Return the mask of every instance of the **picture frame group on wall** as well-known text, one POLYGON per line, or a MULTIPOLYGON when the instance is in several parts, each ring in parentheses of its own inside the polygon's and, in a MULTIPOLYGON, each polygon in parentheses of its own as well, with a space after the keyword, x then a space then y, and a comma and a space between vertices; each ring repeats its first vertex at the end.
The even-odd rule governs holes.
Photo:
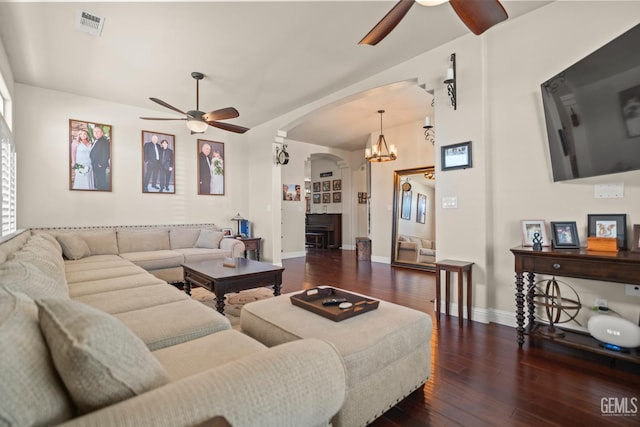
POLYGON ((69 190, 112 192, 112 164, 111 160, 112 126, 107 124, 69 119, 69 190))
POLYGON ((611 238, 617 238, 618 249, 626 249, 626 214, 588 214, 588 236, 611 238))
POLYGON ((175 178, 174 174, 175 156, 175 135, 167 134, 156 132, 143 130, 141 146, 142 154, 142 193, 175 194, 175 178))
POLYGON ((579 249, 580 245, 579 238, 575 221, 567 221, 563 222, 557 221, 552 221, 551 224, 552 243, 554 248, 579 249))
POLYGON ((224 143, 220 142, 198 139, 197 144, 198 174, 198 195, 225 195, 225 189, 224 143))
POLYGON ((441 170, 444 171, 459 169, 472 168, 472 152, 471 141, 459 143, 441 147, 441 170))
POLYGON ((534 242, 533 241, 536 233, 538 233, 541 240, 542 246, 550 246, 551 244, 548 238, 547 234, 544 220, 521 220, 522 240, 522 246, 527 247, 532 247, 534 242))

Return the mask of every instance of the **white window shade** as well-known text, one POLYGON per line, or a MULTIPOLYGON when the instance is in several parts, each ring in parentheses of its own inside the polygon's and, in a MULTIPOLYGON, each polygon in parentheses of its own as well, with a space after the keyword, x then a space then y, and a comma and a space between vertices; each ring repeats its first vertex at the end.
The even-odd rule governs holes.
POLYGON ((0 235, 3 236, 13 233, 17 228, 17 224, 16 207, 17 203, 16 196, 16 168, 17 164, 15 146, 12 135, 5 121, 3 116, 0 115, 0 186, 1 227, 0 235))

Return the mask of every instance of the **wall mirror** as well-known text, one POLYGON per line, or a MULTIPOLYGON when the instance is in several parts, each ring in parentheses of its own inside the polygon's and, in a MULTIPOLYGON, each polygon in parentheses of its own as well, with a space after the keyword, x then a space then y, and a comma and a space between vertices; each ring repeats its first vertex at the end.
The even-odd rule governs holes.
POLYGON ((391 264, 397 266, 429 270, 435 270, 436 253, 435 224, 435 169, 432 165, 424 167, 394 171, 394 190, 393 207, 394 211, 392 233, 392 243, 391 264))

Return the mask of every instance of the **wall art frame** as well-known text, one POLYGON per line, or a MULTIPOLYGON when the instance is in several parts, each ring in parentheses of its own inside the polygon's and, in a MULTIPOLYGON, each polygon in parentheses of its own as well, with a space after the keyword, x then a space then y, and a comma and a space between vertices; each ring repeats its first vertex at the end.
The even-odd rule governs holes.
POLYGON ((198 189, 198 195, 225 195, 225 175, 226 169, 224 165, 225 152, 224 149, 224 143, 201 139, 197 139, 198 189))
POLYGON ((112 192, 112 166, 111 147, 113 140, 113 130, 112 125, 101 123, 69 119, 69 190, 112 192))
POLYGON ((472 168, 472 148, 471 141, 454 144, 441 147, 441 170, 446 171, 458 169, 472 168))
POLYGON ((142 193, 168 194, 175 194, 175 135, 143 130, 141 134, 142 165, 141 169, 142 177, 142 193))

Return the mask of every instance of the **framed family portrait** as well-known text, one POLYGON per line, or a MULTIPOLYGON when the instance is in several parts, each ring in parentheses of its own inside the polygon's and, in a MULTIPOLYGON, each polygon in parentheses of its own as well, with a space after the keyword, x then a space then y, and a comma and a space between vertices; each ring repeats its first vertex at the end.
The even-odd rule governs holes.
POLYGON ((588 236, 611 238, 616 238, 618 242, 618 249, 626 249, 626 214, 588 214, 588 236))
POLYGON ((152 193, 175 194, 175 178, 174 174, 175 156, 175 135, 167 134, 156 132, 143 130, 141 146, 142 152, 142 193, 152 193))
POLYGON ((545 220, 521 220, 522 240, 522 246, 529 247, 533 246, 533 240, 536 236, 537 233, 540 238, 543 246, 550 246, 550 242, 547 236, 545 224, 545 220))
POLYGON ((553 247, 558 248, 580 248, 579 240, 576 223, 575 221, 573 222, 551 222, 551 229, 553 241, 553 247))
POLYGON ((471 141, 455 144, 440 147, 441 148, 441 171, 470 168, 472 167, 472 158, 471 141))
POLYGON ((199 139, 197 140, 198 160, 198 195, 225 195, 225 186, 224 149, 224 143, 199 139))
POLYGON ((417 195, 417 209, 416 222, 424 224, 426 223, 426 206, 427 196, 423 194, 419 193, 417 195))
POLYGON ((401 215, 401 219, 409 220, 410 218, 411 213, 412 195, 412 191, 403 191, 402 194, 401 215))
POLYGON ((112 125, 69 119, 69 189, 87 191, 112 191, 112 166, 111 159, 112 125))
POLYGON ((301 186, 298 184, 283 184, 283 201, 301 201, 301 186))

